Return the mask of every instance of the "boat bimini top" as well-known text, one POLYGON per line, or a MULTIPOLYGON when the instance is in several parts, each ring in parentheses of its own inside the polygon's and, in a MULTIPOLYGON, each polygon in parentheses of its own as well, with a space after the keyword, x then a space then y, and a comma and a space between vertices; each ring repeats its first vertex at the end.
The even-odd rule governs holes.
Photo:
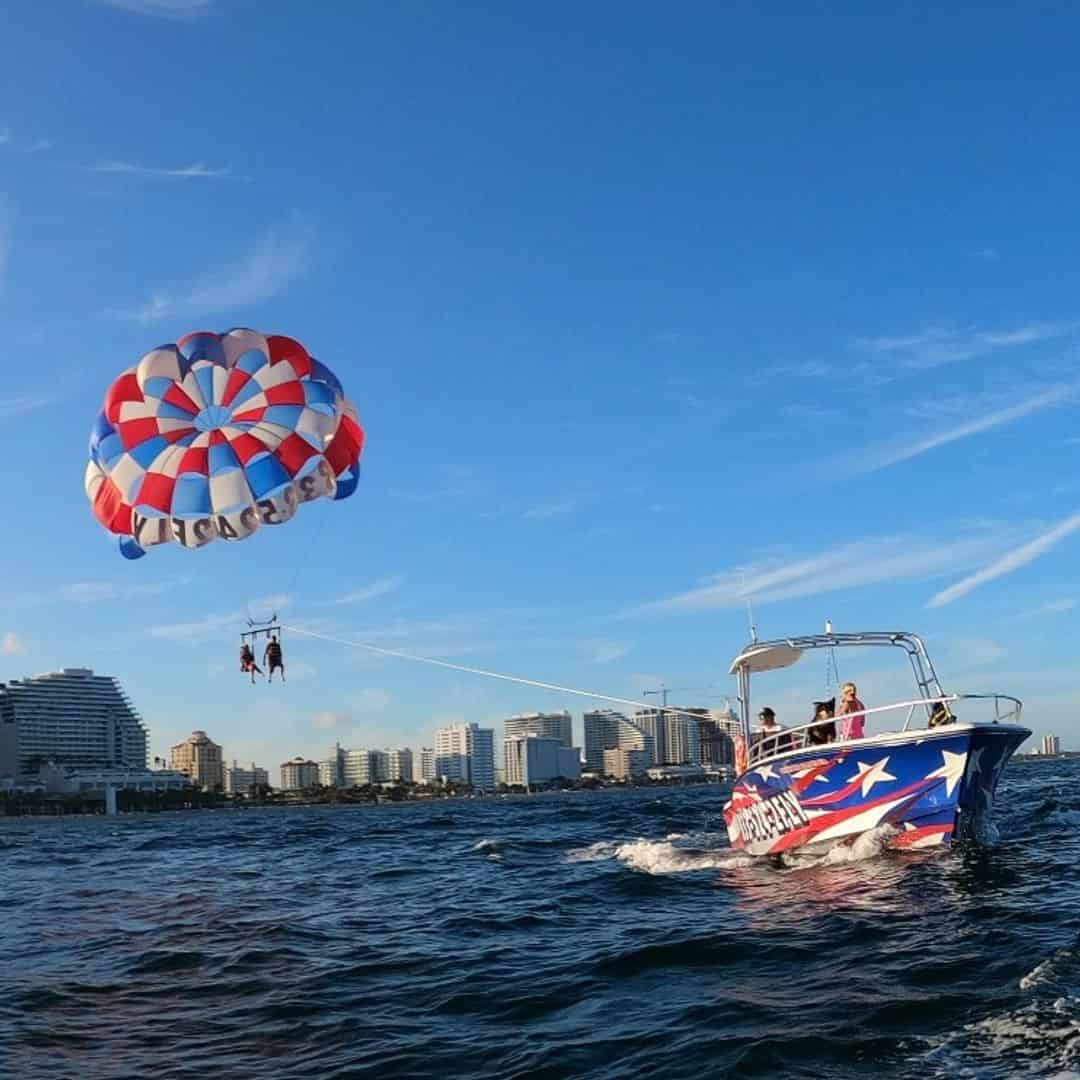
POLYGON ((1002 694, 945 694, 920 636, 904 631, 879 631, 836 633, 828 626, 827 633, 765 641, 753 641, 742 650, 731 663, 730 672, 738 680, 738 696, 743 734, 749 746, 751 738, 750 678, 752 674, 778 670, 793 666, 808 650, 859 647, 895 647, 907 652, 919 696, 917 700, 866 710, 866 714, 905 708, 909 710, 904 730, 908 728, 914 708, 925 707, 929 718, 936 705, 961 699, 988 698, 994 701, 995 722, 1020 716, 1021 703, 1016 699, 1002 694), (1008 705, 1006 717, 1001 714, 1002 702, 1008 705))
POLYGON ((741 717, 745 736, 749 739, 751 725, 749 683, 751 674, 784 669, 797 663, 805 651, 827 648, 868 647, 895 647, 904 650, 908 655, 921 699, 929 703, 945 696, 923 641, 916 634, 900 631, 877 631, 840 633, 830 632, 823 634, 800 636, 761 642, 755 641, 746 646, 731 663, 730 673, 737 678, 741 717))

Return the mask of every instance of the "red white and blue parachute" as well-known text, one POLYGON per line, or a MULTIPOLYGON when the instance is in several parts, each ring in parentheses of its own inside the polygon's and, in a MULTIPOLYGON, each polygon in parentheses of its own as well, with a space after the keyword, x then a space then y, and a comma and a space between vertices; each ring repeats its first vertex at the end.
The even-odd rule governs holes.
POLYGON ((340 500, 352 495, 357 486, 364 435, 357 413, 336 376, 292 338, 234 328, 222 334, 199 331, 149 353, 113 382, 91 435, 85 485, 95 515, 104 527, 120 537, 120 550, 127 558, 140 558, 148 547, 171 541, 193 549, 217 539, 243 540, 262 526, 281 524, 292 518, 301 504, 325 496, 340 500))

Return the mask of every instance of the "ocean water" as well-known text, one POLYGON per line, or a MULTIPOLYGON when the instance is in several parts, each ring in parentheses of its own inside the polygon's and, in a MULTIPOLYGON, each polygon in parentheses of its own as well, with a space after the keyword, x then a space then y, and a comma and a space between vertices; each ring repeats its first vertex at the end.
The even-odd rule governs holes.
POLYGON ((728 849, 720 815, 727 788, 708 786, 396 805, 243 810, 114 818, 0 819, 0 1076, 19 1078, 249 1078, 850 1076, 955 1077, 1077 1076, 1080 1059, 1080 762, 1011 764, 1000 791, 996 838, 979 848, 918 854, 883 854, 878 838, 784 867, 755 863, 728 849))

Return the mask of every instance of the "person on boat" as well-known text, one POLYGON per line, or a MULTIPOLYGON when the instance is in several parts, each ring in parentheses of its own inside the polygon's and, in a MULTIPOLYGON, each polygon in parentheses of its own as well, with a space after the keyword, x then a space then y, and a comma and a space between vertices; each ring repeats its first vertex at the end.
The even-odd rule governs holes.
POLYGON ((241 645, 240 659, 242 672, 251 674, 251 682, 254 683, 256 673, 263 674, 262 669, 257 666, 253 652, 249 644, 245 642, 241 645))
POLYGON ((282 682, 285 682, 285 669, 282 649, 276 635, 272 635, 264 651, 264 662, 268 663, 269 669, 268 682, 272 682, 273 672, 280 669, 282 682))
POLYGON ((784 733, 782 726, 778 724, 774 710, 766 705, 757 715, 761 723, 761 728, 755 741, 760 747, 760 756, 782 752, 791 748, 791 735, 784 733))
POLYGON ((941 702, 936 702, 932 707, 928 721, 928 727, 932 728, 953 723, 957 720, 955 716, 945 703, 941 702))
POLYGON ((839 736, 840 740, 859 739, 864 737, 865 725, 865 706, 857 696, 857 689, 854 683, 848 682, 841 687, 842 700, 836 714, 840 721, 839 728, 839 736), (848 716, 853 713, 858 713, 861 715, 848 716))
POLYGON ((836 740, 835 707, 835 697, 826 701, 815 702, 814 721, 807 729, 807 740, 809 745, 823 745, 836 740))

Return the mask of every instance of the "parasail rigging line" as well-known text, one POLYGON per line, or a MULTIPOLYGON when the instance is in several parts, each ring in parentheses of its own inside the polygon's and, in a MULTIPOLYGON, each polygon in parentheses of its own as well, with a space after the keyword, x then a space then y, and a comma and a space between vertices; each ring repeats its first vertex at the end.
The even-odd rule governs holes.
POLYGON ((667 705, 660 706, 639 701, 522 677, 453 663, 446 661, 328 635, 281 623, 281 628, 295 634, 353 648, 363 649, 380 655, 422 663, 447 669, 480 676, 599 700, 627 705, 650 711, 658 711, 688 716, 697 721, 702 719, 701 715, 667 705))

